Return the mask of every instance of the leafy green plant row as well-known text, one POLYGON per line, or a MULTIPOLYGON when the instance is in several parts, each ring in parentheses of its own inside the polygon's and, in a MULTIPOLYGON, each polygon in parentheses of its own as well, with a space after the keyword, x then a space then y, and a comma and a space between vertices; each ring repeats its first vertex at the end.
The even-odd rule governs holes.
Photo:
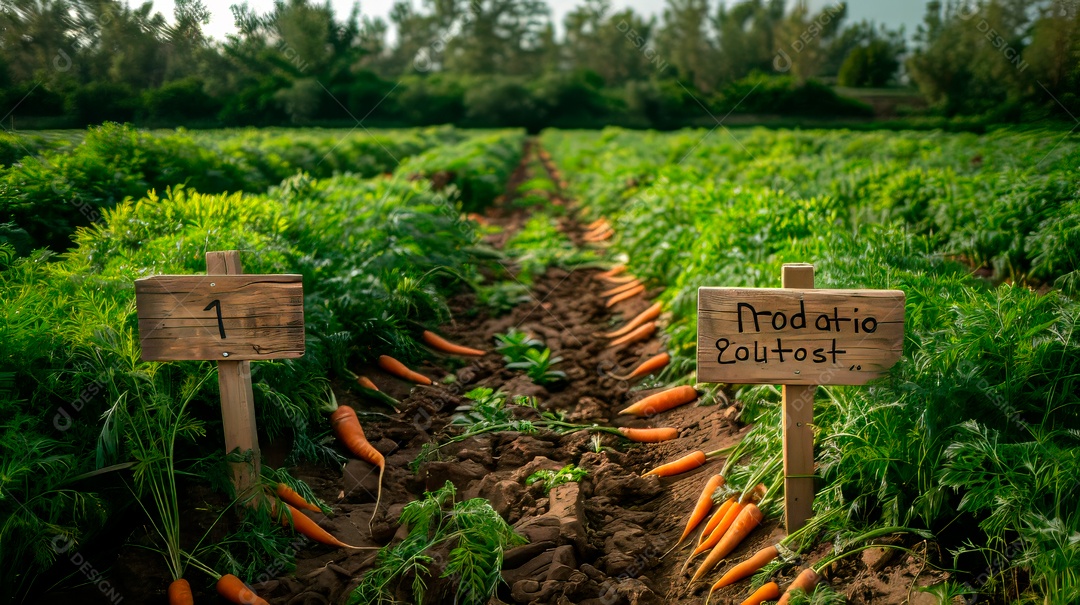
MULTIPOLYGON (((897 288, 907 292, 905 355, 891 372, 868 387, 820 387, 815 407, 820 484, 814 510, 829 533, 895 525, 926 529, 940 535, 954 557, 948 564, 971 571, 955 581, 1011 602, 1070 603, 1080 598, 1080 506, 1080 389, 1080 309, 1068 275, 1059 282, 1067 289, 1040 293, 1008 283, 993 288, 952 257, 962 224, 945 236, 898 211, 922 198, 920 218, 971 211, 983 219, 1013 211, 975 195, 965 183, 979 183, 980 195, 1026 187, 1036 214, 1042 206, 1065 212, 1066 205, 1036 203, 1041 186, 1055 190, 1076 150, 1071 144, 1039 165, 1043 135, 998 133, 983 138, 945 135, 814 133, 752 131, 701 139, 702 133, 630 133, 611 129, 599 136, 567 132, 546 132, 544 142, 571 179, 571 191, 589 219, 603 214, 616 228, 611 253, 626 261, 640 279, 666 287, 660 297, 672 317, 666 328, 667 345, 674 358, 664 377, 670 381, 692 381, 696 347, 696 295, 699 286, 776 287, 785 262, 814 262, 819 288, 897 288), (917 179, 900 186, 901 174, 914 175, 917 169, 938 176, 945 190, 925 190, 917 179), (972 165, 964 149, 983 154, 982 164, 1016 163, 987 175, 972 165), (860 178, 864 188, 844 199, 842 191, 860 178), (1011 177, 1029 179, 1020 186, 1011 177)), ((746 438, 751 459, 770 460, 781 453, 779 391, 772 387, 741 388, 742 420, 755 425, 746 438)), ((1047 234, 1037 229, 1015 237, 1029 241, 1047 234)))
POLYGON ((937 251, 958 257, 971 266, 993 269, 995 281, 1048 284, 1080 268, 1080 194, 1075 186, 1075 167, 1080 158, 1079 139, 1053 130, 996 130, 984 135, 931 132, 853 132, 842 130, 775 131, 759 128, 730 131, 685 130, 675 133, 641 133, 609 128, 596 138, 570 132, 550 131, 545 138, 554 145, 564 142, 577 150, 562 167, 570 174, 582 169, 578 184, 597 194, 647 206, 659 191, 653 188, 666 182, 704 181, 735 186, 766 187, 771 191, 831 207, 830 225, 850 230, 860 225, 902 220, 912 232, 926 236, 937 251))
MULTIPOLYGON (((301 359, 252 364, 258 426, 271 439, 282 438, 294 444, 290 459, 334 459, 337 455, 319 441, 328 431, 321 410, 328 398, 327 384, 354 364, 388 354, 411 363, 426 355, 414 340, 420 327, 434 328, 449 317, 445 298, 468 283, 482 283, 479 266, 492 256, 480 249, 476 225, 463 218, 454 187, 437 192, 426 182, 395 178, 366 179, 352 174, 316 180, 301 173, 259 195, 201 193, 180 186, 103 210, 103 220, 75 233, 75 247, 62 257, 43 251, 17 258, 10 246, 0 245, 0 414, 6 419, 0 435, 0 595, 16 601, 35 589, 35 580, 58 559, 54 539, 79 549, 91 544, 108 519, 133 506, 131 489, 116 480, 124 473, 107 473, 90 482, 76 477, 134 460, 129 433, 158 434, 140 423, 147 414, 105 415, 120 401, 166 409, 183 394, 187 411, 175 450, 175 469, 182 481, 221 482, 223 450, 216 380, 188 388, 209 370, 203 362, 148 363, 140 361, 132 281, 149 275, 204 273, 206 251, 240 249, 246 273, 301 273, 304 283, 308 349, 301 359)), ((246 537, 221 541, 216 569, 246 578, 267 568, 288 569, 290 539, 270 522, 240 526, 246 537)), ((508 131, 495 135, 520 148, 522 132, 508 131)))
POLYGON ((104 211, 128 197, 137 199, 150 190, 161 191, 170 186, 186 185, 204 193, 237 192, 260 192, 301 171, 321 179, 339 173, 353 173, 366 177, 393 172, 402 160, 432 147, 461 141, 471 136, 450 127, 384 132, 316 130, 242 130, 192 134, 184 130, 149 132, 114 124, 89 129, 82 141, 71 149, 43 150, 37 136, 15 137, 8 135, 0 144, 26 153, 13 165, 0 171, 0 242, 8 241, 23 255, 40 246, 59 251, 68 249, 75 229, 101 220, 104 211))

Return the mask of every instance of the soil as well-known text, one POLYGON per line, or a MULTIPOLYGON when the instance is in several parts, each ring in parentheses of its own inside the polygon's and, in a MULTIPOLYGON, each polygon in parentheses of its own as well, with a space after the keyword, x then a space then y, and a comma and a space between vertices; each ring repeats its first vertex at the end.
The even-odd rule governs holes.
MULTIPOLYGON (((641 472, 693 450, 713 451, 734 444, 749 428, 735 423, 737 407, 686 405, 648 420, 615 415, 621 407, 661 385, 618 381, 607 374, 625 372, 662 348, 658 338, 609 350, 600 335, 651 304, 641 295, 608 309, 600 295, 608 286, 595 278, 596 269, 568 271, 552 267, 534 282, 531 299, 498 318, 480 310, 471 294, 463 293, 450 300, 454 321, 439 330, 450 341, 490 351, 495 335, 517 327, 537 337, 559 357, 568 380, 544 388, 517 371, 507 369, 497 353, 467 360, 446 357, 415 369, 437 380, 433 386, 414 386, 373 368, 358 369, 403 404, 400 414, 362 417, 368 440, 387 457, 381 507, 375 512, 376 469, 354 458, 340 471, 309 465, 291 469, 333 508, 333 516, 310 515, 324 528, 349 545, 382 546, 405 535, 395 522, 404 505, 451 480, 462 498, 483 497, 530 542, 507 551, 497 600, 504 602, 600 605, 703 602, 708 585, 703 582, 688 588, 680 572, 687 550, 663 556, 677 539, 707 477, 720 471, 725 459, 715 458, 694 472, 672 478, 642 477, 641 472), (679 426, 680 438, 659 444, 628 444, 613 435, 603 434, 603 451, 596 453, 585 432, 567 435, 502 433, 479 436, 443 449, 442 458, 424 463, 415 475, 408 467, 425 444, 441 435, 466 391, 482 386, 538 398, 543 408, 561 411, 573 422, 596 422, 613 426, 679 426), (579 483, 564 484, 545 496, 539 484, 526 485, 525 478, 538 469, 559 469, 571 462, 589 472, 579 483), (450 373, 456 378, 450 385, 439 381, 450 373)), ((824 574, 831 586, 855 603, 930 603, 934 601, 913 588, 942 581, 943 576, 926 563, 941 564, 937 544, 915 542, 913 555, 872 550, 846 560, 824 574)), ((343 604, 375 558, 375 550, 348 550, 298 541, 295 572, 251 585, 272 604, 343 604)), ((163 602, 167 578, 157 556, 129 546, 122 549, 112 575, 128 603, 163 602)), ((503 203, 489 210, 483 218, 504 230, 488 240, 498 248, 524 223, 529 211, 503 203)), ((736 561, 781 538, 785 532, 776 520, 757 529, 731 556, 736 561)), ((711 603, 741 603, 748 593, 748 579, 715 593, 711 603)), ((446 578, 428 581, 430 603, 452 602, 453 587, 446 578)), ((525 159, 509 183, 504 203, 529 176, 525 159)), ((575 243, 582 246, 583 225, 568 217, 561 225, 575 243)), ((386 412, 369 408, 338 388, 339 401, 365 411, 386 412)), ((213 499, 210 495, 194 490, 184 497, 189 507, 213 499)), ((226 603, 219 596, 196 592, 196 603, 226 603)), ((831 548, 825 544, 805 561, 816 561, 831 548)), ((85 588, 79 592, 89 603, 101 598, 85 588)), ((550 162, 544 162, 550 179, 560 181, 550 162)), ((526 160, 538 151, 532 141, 526 147, 526 160)), ((781 578, 790 582, 797 570, 781 578)))

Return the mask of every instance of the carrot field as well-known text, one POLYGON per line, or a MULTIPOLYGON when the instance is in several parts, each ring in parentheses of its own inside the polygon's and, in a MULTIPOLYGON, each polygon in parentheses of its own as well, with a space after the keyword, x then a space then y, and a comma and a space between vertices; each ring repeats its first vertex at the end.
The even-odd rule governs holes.
MULTIPOLYGON (((753 594, 783 603, 1020 603, 1066 605, 1080 602, 1080 284, 1080 139, 1060 129, 989 128, 985 133, 717 128, 670 131, 592 130, 352 129, 143 130, 108 123, 88 130, 0 134, 0 596, 11 603, 345 603, 742 604, 753 594), (817 386, 813 402, 813 516, 798 532, 785 529, 781 387, 698 381, 698 292, 701 287, 775 288, 786 263, 813 263, 817 289, 897 289, 905 294, 903 354, 894 367, 865 386, 817 386), (217 363, 211 360, 145 361, 135 282, 155 275, 204 276, 210 252, 238 250, 245 274, 300 276, 304 355, 249 364, 258 448, 227 450, 217 363), (254 475, 251 489, 236 490, 242 468, 254 475)), ((215 334, 250 327, 239 318, 223 317, 205 320, 215 334)))

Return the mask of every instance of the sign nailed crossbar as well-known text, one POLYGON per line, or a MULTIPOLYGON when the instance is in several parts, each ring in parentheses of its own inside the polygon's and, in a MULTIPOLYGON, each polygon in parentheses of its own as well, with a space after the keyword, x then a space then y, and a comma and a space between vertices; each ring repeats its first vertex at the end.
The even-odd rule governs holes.
POLYGON ((247 493, 258 482, 260 462, 249 361, 301 357, 304 353, 304 305, 301 275, 244 275, 238 251, 207 252, 207 275, 162 275, 135 280, 135 290, 142 360, 150 361, 217 360, 226 452, 240 454, 247 460, 233 464, 234 485, 238 495, 247 493))
POLYGON ((779 384, 783 385, 783 428, 785 483, 785 514, 788 532, 801 528, 812 513, 814 469, 813 399, 816 385, 862 385, 888 371, 903 354, 905 307, 905 293, 897 290, 844 290, 814 289, 814 267, 807 264, 784 264, 781 288, 741 288, 701 287, 698 294, 698 381, 732 384, 779 384))

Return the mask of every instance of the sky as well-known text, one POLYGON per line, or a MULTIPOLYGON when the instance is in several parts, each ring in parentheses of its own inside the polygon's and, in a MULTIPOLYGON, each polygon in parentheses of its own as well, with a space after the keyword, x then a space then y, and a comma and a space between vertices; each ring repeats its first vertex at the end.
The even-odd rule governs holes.
MULTIPOLYGON (((848 22, 857 22, 864 19, 886 24, 891 27, 904 26, 909 39, 922 19, 926 4, 924 0, 848 0, 849 13, 848 22)), ((231 0, 205 0, 212 13, 211 21, 204 31, 213 38, 223 40, 227 34, 236 32, 229 6, 239 2, 231 0)), ((628 6, 640 14, 660 16, 666 0, 612 0, 613 9, 618 10, 628 6)), ((362 15, 372 17, 379 16, 385 20, 395 0, 365 0, 360 3, 362 15)), ((563 16, 577 4, 580 0, 547 0, 560 32, 563 16)), ((355 0, 330 0, 338 15, 347 16, 355 0)), ((174 0, 153 0, 154 9, 171 18, 174 0)), ((273 0, 248 0, 248 4, 259 13, 269 12, 273 5, 273 0)), ((834 2, 829 0, 810 0, 811 8, 818 9, 834 2)), ((132 0, 132 4, 139 4, 139 0, 132 0)), ((419 5, 419 0, 413 0, 414 4, 419 5)), ((736 0, 720 0, 731 3, 736 0)))

